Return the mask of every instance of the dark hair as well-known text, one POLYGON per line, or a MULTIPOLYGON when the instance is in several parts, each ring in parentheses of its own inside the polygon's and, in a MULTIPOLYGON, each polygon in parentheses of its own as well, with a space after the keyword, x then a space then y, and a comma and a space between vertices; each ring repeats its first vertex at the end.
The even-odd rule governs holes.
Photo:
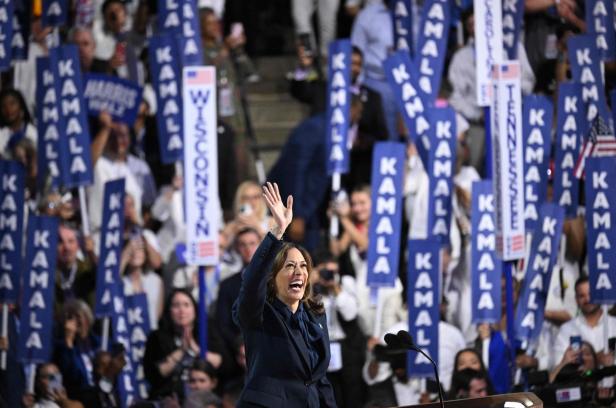
POLYGON ((52 366, 58 368, 56 364, 52 362, 48 362, 37 365, 36 368, 35 378, 34 385, 34 394, 37 401, 39 400, 47 394, 47 390, 42 388, 40 381, 42 376, 42 372, 44 368, 52 366))
MULTIPOLYGON (((458 360, 462 353, 469 352, 474 354, 477 358, 480 364, 480 371, 486 375, 487 386, 488 388, 488 392, 491 396, 494 392, 493 386, 487 374, 487 370, 485 366, 481 356, 477 350, 469 347, 461 350, 457 352, 454 358, 453 374, 460 371, 465 371, 463 370, 458 370, 458 360)), ((450 390, 453 390, 453 375, 452 377, 452 381, 451 385, 450 390)))
POLYGON ((236 245, 237 245, 239 237, 245 234, 254 233, 260 241, 261 238, 261 234, 254 228, 250 227, 245 227, 241 229, 235 234, 234 243, 236 245))
POLYGON ((355 193, 365 193, 369 195, 370 197, 371 193, 371 188, 370 184, 362 183, 356 185, 351 189, 350 194, 351 195, 355 193))
POLYGON ((202 372, 206 374, 213 380, 218 378, 217 370, 211 363, 206 360, 202 359, 196 359, 190 368, 190 370, 198 371, 202 372))
MULTIPOLYGON (((7 88, 0 91, 0 105, 4 100, 4 99, 10 96, 16 98, 21 109, 23 113, 23 119, 25 123, 32 123, 32 118, 30 114, 24 97, 20 91, 16 89, 12 88, 7 88)), ((7 126, 9 125, 4 119, 3 115, 0 115, 0 126, 7 126)))
POLYGON ((484 380, 486 383, 487 394, 491 394, 489 379, 486 372, 472 369, 471 368, 467 368, 460 371, 454 372, 452 376, 452 382, 450 390, 450 399, 456 399, 460 398, 459 392, 463 390, 467 392, 470 390, 470 384, 474 379, 480 380, 484 380))
POLYGON ((311 311, 320 315, 324 314, 324 307, 322 301, 313 294, 312 285, 310 282, 310 274, 312 273, 313 267, 312 259, 308 251, 299 245, 292 243, 284 243, 282 248, 276 256, 274 260, 271 273, 267 281, 267 297, 270 302, 276 297, 276 291, 275 280, 277 275, 282 269, 286 260, 288 252, 295 247, 302 255, 307 263, 308 277, 305 290, 301 302, 311 311))
POLYGON ((589 280, 588 276, 584 275, 581 275, 576 281, 574 285, 574 290, 577 295, 577 292, 578 286, 584 283, 588 283, 589 281, 589 280))
POLYGON ((210 7, 203 7, 199 9, 199 17, 202 18, 203 18, 210 15, 215 15, 215 11, 210 7))
POLYGON ((105 0, 102 5, 101 7, 101 11, 103 15, 104 15, 106 11, 111 5, 116 3, 122 5, 124 8, 125 6, 125 5, 124 1, 120 0, 105 0))
POLYGON ((363 61, 364 56, 363 51, 357 46, 353 45, 352 48, 352 54, 358 54, 362 59, 363 61))
POLYGON ((163 331, 174 334, 178 334, 178 329, 175 325, 171 317, 171 305, 173 300, 176 295, 181 293, 189 298, 194 308, 195 314, 195 321, 193 325, 193 335, 197 340, 198 336, 198 307, 197 303, 190 292, 184 288, 174 288, 167 297, 161 317, 159 321, 159 327, 161 331, 163 331))

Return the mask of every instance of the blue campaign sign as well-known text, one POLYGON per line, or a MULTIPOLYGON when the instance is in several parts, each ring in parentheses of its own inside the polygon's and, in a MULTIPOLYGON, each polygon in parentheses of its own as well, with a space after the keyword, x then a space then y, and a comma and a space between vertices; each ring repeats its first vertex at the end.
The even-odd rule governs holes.
POLYGON ((451 15, 451 2, 447 0, 428 0, 424 2, 422 9, 422 16, 417 47, 414 57, 415 68, 419 76, 416 79, 421 96, 424 102, 424 106, 433 102, 436 98, 439 92, 448 40, 451 15))
POLYGON ((521 341, 531 343, 538 338, 542 327, 546 303, 552 272, 557 260, 562 232, 565 213, 563 208, 553 203, 543 203, 540 209, 540 221, 532 237, 531 250, 527 261, 525 278, 516 313, 515 326, 516 338, 521 341))
POLYGON ((610 98, 611 114, 612 123, 616 125, 616 89, 613 89, 609 94, 610 98))
POLYGON ((472 319, 473 323, 495 323, 501 320, 501 293, 502 261, 497 259, 496 244, 496 232, 493 184, 491 180, 475 181, 472 187, 472 201, 471 220, 472 224, 471 249, 472 319))
POLYGON ((525 193, 525 208, 524 215, 526 231, 530 232, 534 230, 539 220, 539 206, 546 201, 548 185, 548 170, 551 151, 553 111, 552 101, 543 95, 528 95, 523 98, 523 107, 522 123, 524 146, 524 171, 525 193))
POLYGON ((41 18, 43 27, 57 27, 65 25, 67 23, 69 4, 69 0, 42 0, 42 13, 41 18))
POLYGON ((575 217, 577 213, 579 188, 579 183, 574 175, 574 171, 587 125, 584 119, 584 104, 582 98, 582 86, 576 83, 566 82, 560 84, 558 96, 555 161, 553 192, 553 202, 565 208, 566 217, 575 217))
POLYGON ((518 49, 519 35, 521 26, 524 7, 524 0, 504 0, 502 4, 502 29, 503 47, 506 53, 508 60, 514 60, 518 59, 517 53, 518 49))
POLYGON ((183 156, 182 117, 182 99, 181 86, 182 76, 179 51, 179 42, 170 34, 151 37, 149 47, 149 59, 153 86, 155 91, 158 108, 156 114, 161 159, 163 163, 168 164, 181 160, 183 156))
POLYGON ((63 185, 67 187, 85 186, 93 183, 93 169, 90 150, 90 141, 89 128, 83 95, 82 79, 77 47, 72 44, 54 48, 49 52, 54 71, 54 80, 59 82, 60 91, 59 95, 60 113, 64 116, 65 126, 61 131, 61 140, 66 144, 68 173, 64 175, 63 185))
POLYGON ((40 363, 47 362, 51 358, 53 341, 53 321, 56 261, 59 219, 52 217, 30 215, 28 221, 28 232, 27 236, 25 269, 23 275, 23 289, 22 293, 19 342, 17 346, 17 359, 24 363, 40 363))
POLYGON ((419 75, 414 64, 411 61, 410 57, 406 51, 397 51, 389 56, 383 63, 383 68, 388 82, 394 94, 406 126, 409 132, 410 140, 415 143, 420 157, 425 166, 427 166, 428 160, 428 154, 430 146, 429 138, 427 133, 430 128, 430 125, 426 115, 426 105, 420 94, 420 92, 417 82, 419 75))
POLYGON ((616 217, 616 157, 589 157, 586 163, 586 180, 585 184, 586 214, 588 267, 591 296, 591 303, 598 304, 616 304, 616 278, 613 271, 616 264, 616 253, 612 247, 616 239, 616 226, 614 221, 616 217))
POLYGON ((368 265, 367 285, 373 287, 394 287, 398 274, 401 221, 403 210, 402 206, 403 182, 405 163, 405 147, 403 143, 389 142, 381 142, 375 144, 372 163, 371 220, 369 230, 369 243, 367 259, 368 265))
POLYGON ((182 66, 196 66, 203 65, 203 58, 199 19, 197 5, 195 0, 170 1, 166 0, 158 0, 158 26, 161 34, 168 34, 178 39, 180 44, 179 61, 182 66))
POLYGON ((115 122, 120 122, 132 126, 136 119, 142 98, 142 88, 136 83, 123 79, 108 75, 100 74, 86 74, 84 77, 85 84, 84 91, 84 96, 87 106, 88 114, 92 116, 98 116, 100 112, 105 111, 111 115, 115 122))
POLYGON ((120 266, 123 241, 122 237, 124 229, 124 214, 125 180, 122 178, 105 183, 102 221, 100 235, 99 261, 97 266, 96 299, 94 312, 97 317, 110 317, 113 312, 113 293, 115 286, 120 285, 120 266))
POLYGON ((15 304, 18 299, 22 266, 22 250, 24 215, 25 169, 21 163, 14 161, 6 161, 0 160, 0 304, 15 304))
POLYGON ((351 79, 351 44, 349 39, 333 41, 329 46, 327 98, 326 132, 328 175, 335 173, 347 173, 349 169, 349 150, 347 142, 348 132, 350 125, 350 115, 351 95, 350 91, 351 79))
POLYGON ((62 185, 62 181, 68 178, 69 168, 67 145, 61 141, 65 125, 64 116, 60 114, 61 107, 59 102, 60 86, 52 60, 48 57, 37 57, 36 62, 37 83, 36 96, 37 103, 36 112, 38 137, 37 144, 37 163, 38 167, 37 176, 37 185, 41 187, 48 185, 53 188, 57 188, 62 185))
POLYGON ((453 186, 453 175, 455 171, 457 136, 456 138, 456 124, 455 111, 450 107, 443 108, 429 108, 427 114, 430 124, 429 136, 431 149, 430 149, 428 173, 429 177, 428 230, 428 236, 433 237, 443 244, 448 244, 452 210, 453 186))
POLYGON ((112 338, 113 343, 121 344, 124 348, 126 357, 125 359, 126 363, 119 375, 116 381, 118 392, 120 408, 128 408, 135 402, 137 395, 137 390, 135 386, 135 371, 131 356, 130 326, 128 322, 127 309, 127 304, 124 296, 121 282, 117 282, 114 286, 112 292, 112 303, 111 326, 113 335, 112 338))
POLYGON ((130 359, 133 365, 134 377, 137 396, 142 399, 147 399, 149 394, 149 386, 145 377, 143 365, 143 360, 147 338, 151 330, 150 326, 147 301, 147 295, 144 293, 134 295, 125 297, 126 313, 129 328, 130 350, 130 359))
POLYGON ((594 36, 588 35, 576 35, 569 38, 567 42, 568 53, 573 80, 582 85, 582 98, 586 106, 586 119, 589 124, 594 119, 597 114, 601 116, 606 123, 610 123, 610 114, 606 103, 604 83, 600 65, 600 53, 594 41, 594 36))
MULTIPOLYGON (((420 348, 434 360, 438 367, 439 355, 439 332, 438 327, 440 319, 439 307, 440 303, 440 243, 435 240, 408 240, 409 259, 408 266, 408 288, 407 298, 409 322, 409 331, 415 341, 416 346, 420 348)), ((426 377, 434 375, 431 363, 419 353, 410 353, 408 361, 408 374, 412 377, 426 377)))
POLYGON ((412 4, 411 0, 394 0, 393 6, 391 9, 393 25, 394 44, 395 50, 405 50, 411 54, 412 54, 413 40, 413 32, 412 28, 413 14, 412 4))
POLYGON ((616 35, 614 27, 614 5, 613 1, 603 0, 585 0, 585 13, 587 33, 594 35, 595 45, 599 52, 602 61, 612 61, 616 59, 616 35))
POLYGON ((26 0, 16 0, 14 3, 13 28, 11 43, 11 55, 13 61, 22 60, 27 60, 28 55, 30 32, 30 21, 31 9, 30 1, 26 0))
POLYGON ((13 25, 14 5, 13 0, 0 0, 0 72, 7 70, 11 67, 11 43, 13 35, 13 25))

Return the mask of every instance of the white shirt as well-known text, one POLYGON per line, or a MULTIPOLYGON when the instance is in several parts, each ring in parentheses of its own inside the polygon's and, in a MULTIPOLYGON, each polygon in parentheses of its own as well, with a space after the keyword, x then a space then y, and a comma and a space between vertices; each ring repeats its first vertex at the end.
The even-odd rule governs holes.
POLYGON ((562 295, 562 288, 560 280, 560 271, 558 265, 553 271, 548 292, 545 309, 554 311, 561 310, 567 311, 571 316, 575 316, 577 311, 577 304, 575 298, 575 283, 579 276, 579 269, 577 263, 566 260, 562 261, 563 274, 564 298, 562 295))
MULTIPOLYGON (((8 147, 8 143, 13 133, 11 129, 7 127, 2 127, 0 130, 0 155, 6 159, 10 159, 9 154, 8 147)), ((35 126, 27 122, 25 129, 24 136, 33 143, 35 148, 37 147, 37 143, 38 135, 37 130, 35 126)))
POLYGON ((407 165, 408 171, 405 180, 404 194, 406 198, 405 212, 409 223, 409 238, 416 239, 427 238, 428 214, 429 178, 418 155, 409 158, 407 165))
POLYGON ((330 341, 342 341, 346 336, 339 319, 338 314, 340 314, 343 320, 347 322, 356 318, 358 314, 358 303, 356 295, 356 284, 355 279, 351 276, 342 276, 340 279, 340 286, 341 290, 337 296, 331 295, 323 296, 322 300, 326 313, 328 330, 330 341))
POLYGON ((174 190, 169 200, 166 193, 167 193, 171 187, 167 186, 161 190, 151 209, 152 216, 163 224, 158 232, 158 238, 161 245, 161 255, 164 262, 168 262, 177 244, 181 242, 185 242, 186 232, 186 228, 183 211, 183 190, 174 190))
MULTIPOLYGON (((478 106, 476 98, 476 67, 474 41, 471 40, 463 47, 454 53, 449 67, 448 78, 453 89, 449 101, 452 107, 459 113, 463 115, 466 119, 476 121, 482 117, 483 113, 483 107, 478 106)), ((519 42, 518 47, 518 58, 520 62, 521 72, 521 86, 523 95, 527 95, 531 93, 535 84, 535 76, 529 62, 523 45, 519 42)))
POLYGON ((157 329, 159 317, 159 307, 164 295, 162 279, 155 273, 151 271, 141 275, 141 282, 142 292, 135 290, 131 279, 128 275, 123 277, 124 295, 127 296, 134 295, 140 293, 145 293, 147 298, 149 321, 151 330, 157 329))
POLYGON ((14 88, 20 91, 24 97, 30 113, 33 118, 35 117, 36 99, 36 58, 47 55, 47 51, 37 43, 31 40, 29 43, 28 55, 28 59, 24 61, 16 61, 14 64, 14 73, 13 82, 14 88))
POLYGON ((104 186, 106 182, 121 178, 125 178, 125 189, 126 193, 130 193, 134 201, 135 209, 139 217, 141 216, 141 204, 142 190, 136 178, 131 171, 127 163, 128 162, 114 161, 102 155, 95 164, 94 171, 94 183, 88 190, 88 206, 90 213, 91 227, 93 231, 97 231, 100 227, 102 220, 102 213, 104 197, 104 186))
POLYGON ((382 320, 384 308, 383 306, 389 297, 395 296, 400 297, 402 289, 402 285, 398 277, 394 288, 379 288, 377 298, 373 299, 372 289, 367 284, 367 262, 361 259, 355 245, 351 245, 349 249, 351 261, 355 271, 357 297, 359 308, 358 323, 363 333, 368 337, 377 336, 384 331, 382 320))
POLYGON ((609 338, 616 337, 616 318, 608 315, 606 320, 606 316, 604 312, 595 327, 589 326, 584 315, 579 315, 568 322, 563 324, 560 329, 554 345, 554 356, 553 360, 557 365, 560 361, 565 351, 570 344, 570 336, 581 336, 582 340, 591 344, 597 353, 606 349, 609 338))

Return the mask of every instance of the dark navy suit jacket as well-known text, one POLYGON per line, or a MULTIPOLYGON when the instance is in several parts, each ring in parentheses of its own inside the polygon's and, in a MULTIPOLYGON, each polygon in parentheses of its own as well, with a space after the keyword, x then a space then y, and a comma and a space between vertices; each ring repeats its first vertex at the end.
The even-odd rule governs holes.
POLYGON ((320 357, 314 369, 310 368, 309 351, 299 329, 289 324, 287 319, 277 306, 270 303, 266 298, 267 279, 271 272, 273 260, 282 246, 282 241, 278 240, 270 233, 263 240, 245 271, 239 296, 233 309, 234 319, 240 325, 246 348, 247 371, 244 389, 237 406, 242 407, 252 407, 261 406, 273 408, 336 407, 332 386, 326 378, 326 371, 330 360, 329 341, 325 314, 317 315, 311 312, 306 312, 311 326, 323 331, 315 347, 320 357))

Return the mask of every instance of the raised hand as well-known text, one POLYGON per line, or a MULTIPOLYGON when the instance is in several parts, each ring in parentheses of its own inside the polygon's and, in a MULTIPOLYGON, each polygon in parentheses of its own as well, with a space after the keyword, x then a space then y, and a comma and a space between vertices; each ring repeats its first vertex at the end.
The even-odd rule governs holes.
POLYGON ((292 209, 293 203, 293 197, 288 195, 286 208, 283 202, 278 187, 276 183, 267 182, 265 186, 263 186, 263 195, 274 220, 276 225, 272 231, 273 234, 279 239, 281 239, 285 231, 293 218, 293 213, 292 209))

